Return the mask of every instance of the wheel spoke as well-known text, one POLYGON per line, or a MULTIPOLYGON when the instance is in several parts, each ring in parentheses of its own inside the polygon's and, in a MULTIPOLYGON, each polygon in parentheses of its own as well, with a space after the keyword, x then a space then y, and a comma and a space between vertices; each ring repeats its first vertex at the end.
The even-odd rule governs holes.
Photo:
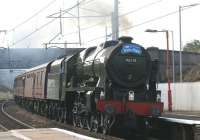
POLYGON ((105 135, 110 133, 110 130, 115 121, 115 117, 113 116, 104 114, 103 116, 102 114, 103 118, 103 134, 105 135))
POLYGON ((80 127, 83 128, 85 127, 85 120, 83 116, 81 116, 80 121, 80 127))
POLYGON ((97 133, 99 130, 99 124, 98 119, 96 115, 92 115, 91 118, 91 124, 90 122, 91 126, 91 130, 92 130, 97 133))
POLYGON ((73 114, 73 126, 75 127, 79 126, 78 125, 77 115, 75 114, 73 114))
POLYGON ((92 118, 88 117, 90 118, 86 119, 86 125, 88 130, 91 131, 91 127, 90 120, 92 118))

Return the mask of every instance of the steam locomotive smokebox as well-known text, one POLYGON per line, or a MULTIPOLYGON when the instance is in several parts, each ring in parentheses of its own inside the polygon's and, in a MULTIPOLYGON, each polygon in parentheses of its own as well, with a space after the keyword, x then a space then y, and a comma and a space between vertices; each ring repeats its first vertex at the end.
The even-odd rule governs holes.
POLYGON ((150 56, 152 61, 153 61, 157 60, 158 62, 159 58, 159 49, 156 47, 150 47, 148 48, 147 49, 147 50, 150 56))

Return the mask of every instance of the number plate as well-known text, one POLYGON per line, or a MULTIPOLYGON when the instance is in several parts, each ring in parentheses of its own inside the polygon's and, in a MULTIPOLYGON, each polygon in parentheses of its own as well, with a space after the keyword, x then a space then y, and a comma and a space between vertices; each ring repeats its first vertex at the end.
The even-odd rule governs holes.
POLYGON ((141 55, 142 53, 142 51, 141 47, 136 44, 129 44, 125 43, 127 44, 123 44, 123 46, 121 50, 121 53, 124 54, 131 53, 141 55))

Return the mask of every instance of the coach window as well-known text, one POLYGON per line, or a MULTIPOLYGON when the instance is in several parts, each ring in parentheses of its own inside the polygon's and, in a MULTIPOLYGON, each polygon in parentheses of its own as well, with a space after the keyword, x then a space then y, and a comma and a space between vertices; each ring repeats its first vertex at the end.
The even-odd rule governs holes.
POLYGON ((36 84, 35 84, 37 87, 38 79, 38 74, 36 74, 36 84))
POLYGON ((38 88, 39 82, 39 72, 37 72, 37 84, 36 84, 38 88))
POLYGON ((43 75, 43 71, 41 71, 40 78, 40 86, 42 87, 43 75))
POLYGON ((39 88, 40 86, 40 73, 38 71, 38 84, 37 84, 39 88))

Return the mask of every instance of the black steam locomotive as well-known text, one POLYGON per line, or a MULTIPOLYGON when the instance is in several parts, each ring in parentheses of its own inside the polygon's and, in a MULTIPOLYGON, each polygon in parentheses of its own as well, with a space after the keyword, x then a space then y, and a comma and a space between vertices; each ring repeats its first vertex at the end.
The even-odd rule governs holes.
MULTIPOLYGON (((122 37, 115 41, 107 41, 96 47, 91 47, 73 55, 65 57, 31 69, 15 78, 15 98, 16 102, 30 110, 45 115, 50 118, 66 122, 72 122, 74 126, 85 127, 91 130, 96 131, 103 130, 104 134, 108 133, 112 126, 117 123, 121 124, 129 120, 134 120, 148 116, 159 116, 163 110, 163 103, 160 102, 160 91, 156 90, 156 83, 158 68, 158 57, 157 57, 151 53, 151 49, 146 50, 140 45, 132 42, 132 37, 122 37)), ((130 123, 128 124, 138 128, 140 126, 130 123)), ((131 121, 135 123, 136 121, 131 121)))

